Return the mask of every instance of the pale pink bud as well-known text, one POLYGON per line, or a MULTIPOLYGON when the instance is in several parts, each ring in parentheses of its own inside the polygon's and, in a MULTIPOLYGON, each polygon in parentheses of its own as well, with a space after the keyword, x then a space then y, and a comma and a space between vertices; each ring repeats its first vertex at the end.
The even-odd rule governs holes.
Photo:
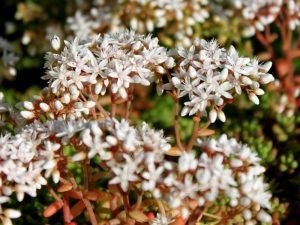
POLYGON ((51 109, 50 108, 48 104, 42 102, 42 103, 39 104, 39 107, 43 110, 41 111, 47 112, 51 109))
POLYGON ((72 156, 72 161, 74 161, 75 162, 84 160, 86 157, 87 156, 85 152, 78 152, 80 153, 76 153, 76 154, 72 156))
POLYGON ((53 49, 57 51, 58 50, 60 49, 61 41, 60 43, 60 38, 56 35, 55 34, 51 40, 51 45, 53 49))
POLYGON ((62 103, 58 100, 57 99, 54 103, 55 109, 59 111, 63 109, 64 107, 62 103))
POLYGON ((71 98, 69 93, 66 93, 63 95, 62 102, 66 104, 70 103, 71 98))
POLYGON ((259 103, 259 98, 257 97, 258 96, 253 93, 250 93, 248 96, 251 101, 255 104, 258 105, 259 103))
POLYGON ((243 75, 241 79, 243 83, 243 84, 247 85, 251 85, 252 84, 252 80, 248 77, 244 76, 243 75))
POLYGON ((133 30, 137 30, 138 26, 138 21, 135 17, 131 19, 130 24, 130 25, 133 30))
POLYGON ((36 115, 32 112, 28 111, 21 111, 20 113, 22 117, 29 120, 34 118, 35 116, 36 115))
POLYGON ((2 204, 7 202, 11 199, 9 197, 5 196, 1 196, 0 199, 0 204, 2 204))
POLYGON ((9 218, 16 219, 14 218, 19 218, 21 215, 20 211, 13 209, 8 209, 4 210, 4 215, 9 218))
POLYGON ((223 111, 221 110, 222 111, 218 111, 217 116, 218 114, 218 117, 221 122, 225 122, 226 121, 226 117, 223 111))
POLYGON ((243 215, 245 219, 246 220, 250 220, 252 218, 252 214, 250 210, 247 209, 243 211, 243 215))
POLYGON ((24 101, 23 104, 24 108, 28 110, 34 110, 34 106, 32 102, 28 101, 24 101))
POLYGON ((148 31, 151 32, 154 30, 154 25, 153 21, 149 19, 149 20, 146 21, 146 26, 148 31))
POLYGON ((272 222, 272 217, 264 211, 260 211, 257 215, 257 219, 262 222, 264 223, 268 223, 272 222))
POLYGON ((55 170, 52 174, 52 178, 54 183, 58 183, 60 178, 60 174, 59 170, 55 170))
POLYGON ((259 88, 260 89, 256 89, 255 92, 256 95, 263 95, 264 94, 264 90, 259 88))
POLYGON ((214 123, 216 120, 218 115, 216 110, 214 109, 212 109, 209 113, 209 118, 211 123, 214 123))
POLYGON ((166 70, 161 66, 156 66, 156 71, 160 74, 165 74, 166 72, 166 70))
POLYGON ((16 195, 17 199, 19 202, 23 201, 24 197, 24 192, 17 191, 16 195))
POLYGON ((106 138, 106 140, 109 144, 113 146, 116 145, 118 141, 117 140, 114 136, 108 135, 106 138))

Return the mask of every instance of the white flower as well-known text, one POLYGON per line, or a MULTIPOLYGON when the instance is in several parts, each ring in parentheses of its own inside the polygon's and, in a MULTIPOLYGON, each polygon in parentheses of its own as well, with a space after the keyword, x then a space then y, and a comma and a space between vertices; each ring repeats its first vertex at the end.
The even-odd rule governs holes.
POLYGON ((156 169, 154 164, 151 164, 147 166, 147 170, 142 173, 142 177, 146 180, 142 182, 142 189, 145 191, 153 191, 156 186, 157 181, 160 180, 161 176, 162 172, 163 174, 164 168, 161 166, 157 168, 156 169))
POLYGON ((183 152, 180 156, 178 162, 178 166, 179 172, 184 173, 190 170, 195 170, 197 167, 198 162, 197 161, 195 158, 194 154, 191 152, 183 152))
POLYGON ((133 161, 131 157, 129 155, 125 155, 124 153, 123 157, 126 159, 126 163, 121 165, 113 164, 115 165, 110 165, 112 170, 115 175, 109 182, 109 184, 120 184, 120 186, 124 192, 128 191, 128 187, 130 182, 135 182, 139 180, 139 178, 136 174, 137 164, 140 162, 133 161))

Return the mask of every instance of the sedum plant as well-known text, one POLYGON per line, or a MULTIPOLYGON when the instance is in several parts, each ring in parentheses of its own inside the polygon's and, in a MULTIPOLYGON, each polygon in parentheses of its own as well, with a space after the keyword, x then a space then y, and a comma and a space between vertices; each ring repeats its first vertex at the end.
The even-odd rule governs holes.
POLYGON ((299 46, 300 48, 299 37, 300 11, 300 2, 295 0, 247 1, 234 0, 235 6, 241 14, 242 18, 243 18, 242 23, 244 26, 244 35, 248 37, 255 36, 258 41, 266 50, 262 55, 266 58, 271 59, 274 64, 275 71, 277 76, 280 81, 279 86, 279 91, 283 90, 290 104, 283 110, 288 114, 291 110, 293 113, 299 109, 299 85, 298 66, 297 61, 300 55, 299 46))
POLYGON ((20 102, 14 108, 6 103, 2 94, 0 106, 2 134, 0 140, 0 165, 1 171, 0 196, 0 218, 4 225, 12 224, 12 220, 21 216, 21 212, 8 206, 14 195, 19 202, 23 201, 25 195, 36 197, 39 189, 44 188, 53 196, 54 202, 45 208, 43 214, 47 219, 62 210, 62 224, 69 225, 77 224, 78 219, 83 217, 93 225, 102 224, 149 224, 153 225, 182 224, 224 224, 241 223, 249 225, 260 223, 272 223, 271 208, 271 195, 268 184, 264 180, 264 167, 260 165, 260 157, 248 147, 224 135, 217 139, 210 137, 200 139, 199 136, 209 136, 213 133, 207 128, 219 118, 224 123, 226 119, 223 108, 244 92, 255 105, 259 103, 258 95, 265 94, 261 86, 274 80, 273 76, 268 73, 272 63, 260 63, 255 59, 240 57, 233 46, 228 50, 219 47, 216 41, 195 40, 193 45, 186 49, 182 48, 169 50, 159 45, 158 39, 128 31, 99 36, 87 40, 76 38, 73 42, 65 41, 63 50, 59 51, 62 43, 58 37, 53 38, 51 44, 56 52, 46 54, 46 73, 43 77, 49 84, 39 96, 34 96, 31 100, 20 102), (145 87, 155 83, 158 94, 165 92, 174 98, 174 133, 165 138, 163 131, 156 131, 144 122, 137 127, 131 119, 131 110, 134 99, 134 89, 141 86, 145 87), (188 140, 181 140, 178 119, 180 115, 193 121, 193 130, 188 140), (79 165, 83 173, 75 173, 70 165, 79 165), (109 99, 109 105, 103 104, 103 99, 109 99))

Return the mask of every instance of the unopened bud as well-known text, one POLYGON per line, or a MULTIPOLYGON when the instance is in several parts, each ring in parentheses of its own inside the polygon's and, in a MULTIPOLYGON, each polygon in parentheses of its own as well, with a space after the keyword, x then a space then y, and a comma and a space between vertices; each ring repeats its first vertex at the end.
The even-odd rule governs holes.
POLYGON ((76 153, 72 158, 73 159, 71 160, 75 162, 84 160, 86 157, 87 156, 85 152, 78 152, 80 153, 76 153))
POLYGON ((21 215, 20 211, 13 209, 8 209, 4 210, 4 215, 9 218, 16 219, 14 218, 19 218, 21 215))
POLYGON ((272 222, 272 217, 264 211, 260 211, 257 215, 257 219, 262 222, 264 223, 268 223, 272 222))
POLYGON ((223 111, 219 111, 218 113, 218 117, 221 122, 225 122, 226 121, 226 117, 223 111))
POLYGON ((210 111, 209 114, 209 118, 211 123, 214 123, 216 120, 218 115, 216 110, 214 109, 210 111))
POLYGON ((51 45, 53 49, 57 51, 58 50, 60 49, 61 41, 60 43, 60 38, 56 35, 55 34, 51 40, 51 45))
POLYGON ((39 105, 39 107, 43 110, 41 111, 47 112, 51 109, 50 108, 48 104, 41 102, 39 105))
POLYGON ((32 112, 28 111, 21 111, 20 113, 22 117, 29 120, 34 118, 35 116, 36 115, 32 112))
POLYGON ((259 103, 259 98, 257 97, 258 96, 253 93, 250 93, 248 96, 251 101, 255 104, 258 105, 259 103))
POLYGON ((63 109, 64 107, 62 103, 58 100, 57 99, 54 103, 55 109, 59 111, 63 109))

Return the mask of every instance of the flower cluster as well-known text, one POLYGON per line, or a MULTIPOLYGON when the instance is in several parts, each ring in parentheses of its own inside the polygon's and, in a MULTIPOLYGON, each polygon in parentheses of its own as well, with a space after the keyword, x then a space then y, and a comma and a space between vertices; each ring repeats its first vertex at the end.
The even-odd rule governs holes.
MULTIPOLYGON (((15 135, 5 134, 0 138, 1 176, 1 182, 2 204, 8 201, 10 196, 15 192, 19 201, 23 200, 25 193, 33 197, 36 197, 36 190, 47 184, 47 178, 52 177, 55 182, 59 182, 61 169, 66 167, 64 161, 67 157, 63 155, 61 149, 62 145, 73 145, 76 150, 75 154, 67 160, 75 162, 98 157, 102 160, 101 167, 106 170, 109 175, 109 185, 116 185, 120 187, 121 193, 127 193, 132 190, 139 190, 145 193, 151 193, 152 198, 164 201, 170 208, 178 210, 184 218, 188 217, 194 208, 187 205, 191 201, 196 201, 199 207, 208 206, 216 201, 223 201, 234 210, 239 206, 243 206, 241 211, 246 221, 255 221, 270 222, 270 216, 261 208, 270 208, 270 195, 267 191, 267 186, 263 181, 262 175, 264 168, 259 165, 259 158, 247 146, 239 144, 235 139, 229 139, 224 135, 218 140, 206 140, 198 143, 202 151, 200 157, 196 158, 193 152, 182 152, 177 162, 164 159, 171 146, 161 131, 156 131, 152 129, 145 123, 138 129, 131 126, 126 120, 118 121, 114 119, 108 119, 102 122, 88 122, 78 121, 68 122, 56 120, 48 121, 43 124, 37 121, 28 125, 15 135), (79 137, 80 141, 76 141, 79 137)), ((179 214, 175 214, 168 219, 162 216, 162 220, 171 221, 179 214)), ((2 221, 9 220, 9 217, 5 217, 2 221)))
MULTIPOLYGON (((8 133, 0 135, 0 172, 1 170, 0 189, 1 197, 0 206, 10 200, 10 196, 15 193, 18 201, 23 201, 25 193, 35 198, 37 195, 37 190, 48 183, 46 179, 51 176, 56 183, 59 181, 60 173, 57 167, 59 159, 60 161, 58 152, 61 147, 60 143, 50 141, 51 136, 55 133, 57 129, 63 126, 63 122, 48 122, 44 124, 35 121, 35 122, 25 127, 14 135, 8 133)), ((20 216, 19 212, 15 210, 12 216, 7 215, 6 210, 4 210, 4 215, 0 216, 3 224, 7 225, 12 224, 9 218, 16 218, 20 216)))
MULTIPOLYGON (((222 204, 228 204, 233 211, 240 207, 244 218, 248 223, 255 224, 257 220, 263 222, 271 222, 271 217, 262 208, 269 209, 271 194, 267 191, 268 187, 264 182, 262 175, 265 170, 259 163, 260 159, 258 158, 257 154, 251 151, 248 146, 240 144, 234 139, 228 139, 226 135, 222 135, 219 139, 210 139, 202 141, 198 140, 198 145, 202 152, 198 159, 193 152, 183 152, 178 160, 178 164, 171 170, 166 169, 160 181, 162 186, 168 187, 168 191, 165 192, 166 196, 164 196, 166 200, 172 208, 180 208, 184 216, 189 216, 188 200, 192 200, 196 201, 198 206, 206 208, 215 202, 222 202, 222 204)), ((226 212, 229 216, 231 210, 226 212)))
MULTIPOLYGON (((94 37, 88 40, 76 39, 72 42, 65 41, 65 46, 60 54, 52 53, 47 54, 46 74, 43 78, 47 80, 49 85, 40 96, 33 96, 32 100, 17 103, 20 114, 2 100, 4 96, 0 96, 0 113, 9 111, 10 115, 8 119, 15 129, 15 133, 2 133, 0 139, 0 205, 9 202, 11 194, 16 194, 18 200, 22 201, 25 194, 35 197, 38 189, 46 185, 56 201, 45 210, 44 216, 49 217, 63 207, 64 219, 67 224, 86 209, 93 225, 98 224, 91 201, 99 201, 104 206, 109 199, 108 214, 102 220, 124 224, 133 219, 137 221, 152 224, 169 224, 180 218, 191 223, 194 217, 201 218, 200 213, 209 212, 216 207, 218 202, 225 206, 213 211, 218 219, 225 224, 237 215, 243 215, 244 221, 251 224, 257 221, 271 222, 271 217, 265 210, 270 208, 270 200, 271 196, 263 179, 264 168, 259 164, 260 160, 247 146, 239 144, 235 139, 229 139, 224 135, 219 139, 198 140, 198 147, 192 147, 199 132, 197 125, 187 147, 181 146, 176 133, 175 134, 179 154, 173 156, 169 138, 165 138, 163 132, 152 129, 144 122, 138 128, 131 125, 122 113, 116 113, 116 105, 132 100, 132 89, 134 84, 148 86, 152 83, 156 83, 159 90, 170 90, 177 99, 186 95, 188 101, 184 103, 182 115, 205 114, 208 109, 210 121, 215 122, 217 115, 223 122, 226 118, 221 108, 244 89, 254 103, 258 103, 257 95, 264 94, 260 86, 275 79, 268 73, 271 63, 259 64, 258 60, 240 57, 232 46, 227 52, 214 41, 197 40, 189 49, 179 48, 176 52, 168 51, 158 44, 158 39, 125 31, 125 32, 94 37), (67 166, 69 163, 80 165, 83 171, 83 183, 77 182, 67 166), (101 104, 100 98, 108 93, 112 105, 109 113, 101 104), (57 192, 47 182, 51 178, 58 185, 57 192), (63 150, 66 146, 71 147, 74 151, 68 154, 63 150), (137 194, 138 200, 129 199, 132 192, 137 194), (72 208, 70 198, 77 202, 72 208), (106 185, 96 186, 99 180, 106 185), (66 213, 69 209, 72 213, 66 213)), ((4 210, 0 207, 0 217, 5 225, 9 225, 12 219, 20 216, 20 212, 10 209, 4 210)), ((50 43, 55 51, 60 50, 60 39, 55 35, 50 43)), ((126 104, 127 115, 131 104, 126 104)))
POLYGON ((293 30, 300 24, 300 5, 298 1, 292 0, 285 1, 283 0, 262 0, 248 1, 235 0, 234 3, 237 8, 242 10, 242 15, 245 20, 249 22, 249 26, 245 29, 244 33, 246 36, 250 36, 254 35, 256 31, 264 31, 265 27, 274 22, 281 14, 286 14, 283 18, 288 19, 289 24, 289 28, 293 30))
MULTIPOLYGON (((80 41, 77 37, 72 43, 65 41, 65 46, 61 54, 48 53, 46 66, 47 74, 42 78, 49 81, 49 91, 45 91, 46 98, 38 100, 33 104, 29 102, 22 106, 26 109, 23 113, 25 118, 31 119, 37 114, 29 111, 37 110, 48 112, 53 109, 55 115, 59 115, 63 117, 68 116, 74 118, 80 117, 87 114, 95 107, 95 103, 100 95, 104 95, 109 91, 114 97, 113 101, 120 99, 126 100, 133 84, 139 84, 147 86, 152 82, 158 83, 158 86, 162 86, 161 76, 173 65, 173 59, 167 54, 167 50, 158 44, 158 39, 150 36, 138 35, 133 32, 126 31, 126 32, 109 35, 99 36, 89 41, 80 41), (51 100, 48 99, 50 94, 51 100)), ((60 40, 57 37, 52 40, 52 45, 55 49, 59 49, 60 40)))
POLYGON ((16 55, 10 43, 4 39, 5 38, 0 37, 0 54, 1 58, 0 67, 0 72, 1 76, 3 76, 7 78, 11 78, 15 77, 17 72, 16 73, 15 64, 19 59, 16 55))
POLYGON ((171 147, 163 137, 161 132, 155 132, 144 123, 139 130, 129 125, 127 121, 108 120, 100 127, 94 124, 82 131, 82 139, 89 148, 88 153, 89 159, 97 153, 113 174, 109 181, 111 185, 115 184, 119 185, 122 191, 127 192, 140 189, 145 192, 150 192, 155 199, 162 199, 168 203, 169 207, 177 209, 187 218, 192 209, 185 206, 193 199, 201 207, 206 206, 215 201, 225 201, 234 210, 239 206, 243 206, 242 212, 246 221, 250 221, 254 223, 257 219, 263 222, 270 222, 271 218, 262 208, 269 209, 271 195, 267 190, 268 186, 264 183, 262 174, 266 170, 258 164, 260 160, 257 155, 250 150, 248 146, 239 144, 235 139, 228 139, 225 134, 216 140, 212 139, 203 141, 198 144, 203 152, 197 159, 193 152, 183 152, 177 163, 163 159, 171 147))
MULTIPOLYGON (((86 152, 77 151, 70 160, 76 162, 88 158, 98 157, 105 162, 110 170, 112 177, 109 184, 119 184, 123 191, 128 191, 130 182, 140 181, 137 175, 137 166, 145 165, 146 161, 154 166, 154 162, 163 162, 163 155, 170 147, 162 132, 157 132, 151 129, 145 124, 138 130, 131 126, 124 119, 120 122, 114 119, 103 122, 95 122, 71 121, 67 122, 60 120, 49 120, 43 124, 37 121, 26 126, 15 135, 5 134, 0 137, 0 144, 1 198, 1 204, 7 202, 12 194, 16 193, 18 201, 22 201, 25 193, 36 198, 36 190, 47 184, 48 177, 52 177, 54 182, 58 184, 60 177, 60 170, 64 171, 65 166, 64 161, 66 158, 62 152, 62 145, 72 144, 78 149, 82 149, 83 145, 89 150, 86 152), (81 132, 81 143, 73 142, 72 137, 81 132)), ((155 187, 155 179, 159 178, 149 177, 152 180, 145 179, 145 186, 155 187)), ((0 217, 5 224, 10 224, 5 222, 10 217, 0 217)))
MULTIPOLYGON (((118 121, 114 119, 109 119, 104 122, 88 122, 80 132, 83 144, 88 148, 83 151, 79 151, 72 157, 73 161, 79 161, 98 156, 110 174, 109 185, 119 185, 122 192, 128 193, 129 191, 138 190, 151 193, 154 199, 161 199, 167 203, 170 208, 177 209, 186 219, 194 209, 186 206, 193 200, 201 207, 210 205, 217 201, 223 201, 231 207, 234 212, 239 206, 243 206, 239 213, 243 214, 245 221, 254 222, 258 220, 264 222, 270 222, 271 218, 262 208, 269 209, 271 194, 267 191, 268 187, 264 182, 262 174, 266 170, 258 164, 260 160, 257 155, 250 150, 248 146, 239 144, 235 139, 228 139, 224 134, 218 140, 212 139, 203 141, 199 141, 198 145, 202 151, 200 157, 196 158, 193 152, 183 152, 176 163, 163 158, 171 147, 163 136, 163 133, 149 128, 147 124, 143 123, 140 129, 133 128, 126 120, 118 121)), ((69 138, 76 134, 68 132, 69 138)), ((86 149, 77 145, 77 149, 86 149)), ((64 137, 60 134, 55 136, 64 137)))
POLYGON ((225 103, 233 99, 234 95, 241 94, 243 89, 247 93, 250 100, 256 104, 260 104, 257 96, 265 93, 260 87, 261 84, 266 84, 274 80, 274 77, 268 73, 272 64, 271 62, 260 64, 258 60, 239 56, 237 51, 232 45, 228 51, 219 47, 217 41, 196 40, 192 46, 188 49, 180 48, 174 53, 175 62, 177 66, 172 74, 171 84, 165 85, 165 89, 169 90, 173 88, 177 91, 179 98, 188 95, 188 100, 184 102, 184 107, 181 113, 182 116, 191 115, 198 113, 205 115, 209 109, 209 117, 211 122, 214 123, 217 117, 224 122, 225 116, 222 110, 225 103))
POLYGON ((91 9, 90 16, 82 16, 81 12, 77 11, 74 17, 70 17, 68 20, 71 30, 78 36, 85 37, 94 33, 93 31, 113 31, 113 32, 128 28, 132 29, 140 33, 152 32, 155 30, 161 30, 160 35, 162 37, 167 37, 171 34, 175 36, 175 41, 177 45, 182 45, 187 46, 191 44, 191 40, 195 38, 196 31, 195 27, 204 22, 209 16, 209 11, 210 9, 208 0, 157 0, 142 0, 144 1, 136 0, 116 0, 112 1, 100 1, 91 9))

